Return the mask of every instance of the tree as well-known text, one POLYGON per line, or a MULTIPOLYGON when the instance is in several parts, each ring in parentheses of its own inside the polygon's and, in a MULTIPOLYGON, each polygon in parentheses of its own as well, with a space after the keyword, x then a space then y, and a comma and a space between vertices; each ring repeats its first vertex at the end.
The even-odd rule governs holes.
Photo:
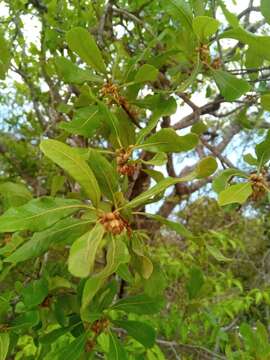
MULTIPOLYGON (((260 215, 266 207, 269 188, 267 165, 270 159, 270 138, 268 117, 270 109, 269 75, 270 15, 267 0, 261 0, 260 6, 254 6, 253 1, 237 16, 223 0, 104 1, 31 0, 27 1, 1 1, 5 15, 1 17, 0 50, 1 105, 3 109, 3 123, 0 140, 1 181, 0 186, 1 201, 0 231, 2 235, 0 316, 2 321, 0 337, 0 358, 69 359, 163 359, 169 346, 178 357, 175 347, 188 358, 253 358, 266 359, 270 352, 267 331, 259 315, 256 327, 243 321, 239 331, 234 329, 234 340, 227 338, 225 329, 232 329, 239 319, 234 317, 238 307, 251 311, 244 302, 236 301, 227 305, 225 314, 217 306, 212 314, 221 314, 215 327, 208 316, 202 318, 190 317, 190 328, 181 332, 195 331, 200 342, 200 321, 215 332, 214 341, 206 337, 198 344, 161 339, 156 332, 158 315, 168 300, 163 294, 170 274, 166 274, 166 262, 162 256, 164 248, 157 239, 175 233, 179 245, 185 241, 187 247, 182 258, 175 257, 187 279, 185 311, 202 290, 207 276, 217 288, 206 296, 218 296, 225 285, 217 274, 233 256, 236 261, 245 261, 246 252, 236 253, 236 246, 245 240, 233 243, 231 231, 226 239, 227 215, 239 219, 237 230, 256 225, 260 236, 267 225, 246 220, 252 206, 260 215), (203 224, 199 225, 199 234, 208 241, 202 248, 196 245, 196 230, 180 217, 172 221, 179 204, 183 211, 192 194, 199 196, 198 190, 206 193, 209 183, 219 200, 214 214, 221 214, 221 226, 216 234, 203 230, 203 224), (209 260, 214 271, 206 275, 209 260), (150 244, 155 242, 152 256, 148 252, 150 244), (224 326, 231 315, 233 325, 224 326), (232 146, 240 149, 235 156, 232 146), (199 99, 203 99, 205 105, 199 106, 199 99)), ((225 281, 243 290, 228 266, 225 281)), ((268 286, 255 294, 257 301, 269 301, 268 286)), ((207 202, 203 212, 211 220, 211 204, 207 202)))

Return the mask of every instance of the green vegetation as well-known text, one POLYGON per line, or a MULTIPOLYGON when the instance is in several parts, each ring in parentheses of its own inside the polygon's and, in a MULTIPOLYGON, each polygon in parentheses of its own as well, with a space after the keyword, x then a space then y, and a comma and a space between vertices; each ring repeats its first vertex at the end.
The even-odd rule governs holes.
POLYGON ((269 127, 270 97, 270 12, 267 0, 249 2, 213 0, 13 0, 1 0, 0 5, 0 215, 0 360, 88 360, 92 359, 129 360, 201 359, 270 360, 270 315, 269 188, 270 134, 269 127))

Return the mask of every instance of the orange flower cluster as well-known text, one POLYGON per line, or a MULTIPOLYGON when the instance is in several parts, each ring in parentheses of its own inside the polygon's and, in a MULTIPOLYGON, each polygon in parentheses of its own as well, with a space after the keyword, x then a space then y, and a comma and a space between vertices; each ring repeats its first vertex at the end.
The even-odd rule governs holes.
POLYGON ((100 220, 100 223, 103 224, 103 225, 107 232, 109 232, 115 235, 122 233, 122 232, 126 227, 126 223, 122 218, 118 212, 111 212, 103 214, 100 220))
POLYGON ((131 177, 133 176, 136 170, 136 165, 134 164, 128 164, 128 161, 131 154, 130 151, 126 151, 125 149, 120 149, 116 151, 116 154, 117 170, 120 174, 125 175, 131 177))
POLYGON ((252 173, 249 178, 252 184, 252 191, 251 199, 255 201, 261 200, 266 194, 268 186, 268 183, 263 173, 260 174, 252 173))
POLYGON ((98 320, 94 322, 91 328, 92 331, 97 335, 99 335, 101 332, 109 327, 110 323, 108 319, 100 319, 102 320, 98 320))

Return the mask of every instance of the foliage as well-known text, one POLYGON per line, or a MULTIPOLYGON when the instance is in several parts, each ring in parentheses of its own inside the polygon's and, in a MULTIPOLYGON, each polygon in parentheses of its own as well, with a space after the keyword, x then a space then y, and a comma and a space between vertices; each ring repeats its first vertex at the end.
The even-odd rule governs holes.
POLYGON ((1 241, 0 254, 0 359, 60 359, 161 360, 173 357, 187 359, 268 359, 270 355, 269 331, 268 228, 267 216, 269 187, 268 164, 270 159, 269 104, 269 12, 265 0, 258 9, 252 3, 237 16, 224 1, 173 0, 151 1, 108 0, 88 1, 49 0, 9 1, 2 0, 3 14, 0 19, 0 56, 1 102, 3 122, 0 134, 0 195, 1 205, 0 226, 1 241), (176 119, 187 107, 192 110, 180 119, 176 119), (209 197, 205 196, 210 182, 213 190, 209 197), (205 105, 197 106, 198 98, 204 99, 205 105), (258 16, 259 22, 253 22, 254 11, 258 16), (35 35, 29 28, 36 26, 35 35), (247 146, 251 153, 243 153, 247 146), (232 151, 232 145, 241 150, 232 151))

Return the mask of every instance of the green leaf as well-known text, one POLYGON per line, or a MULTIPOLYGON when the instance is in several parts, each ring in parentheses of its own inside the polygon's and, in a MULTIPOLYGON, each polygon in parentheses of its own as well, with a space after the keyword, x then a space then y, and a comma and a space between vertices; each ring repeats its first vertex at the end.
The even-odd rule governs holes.
POLYGON ((168 4, 168 9, 173 17, 177 18, 180 22, 187 30, 192 31, 193 31, 192 24, 192 12, 187 2, 183 0, 166 0, 166 4, 168 4))
POLYGON ((270 53, 268 50, 270 46, 270 37, 268 36, 259 36, 247 31, 241 27, 239 25, 239 27, 231 29, 226 31, 220 35, 220 38, 231 38, 239 41, 245 44, 249 45, 249 50, 250 50, 255 53, 264 60, 270 60, 270 53))
MULTIPOLYGON (((261 97, 261 105, 264 110, 269 111, 270 111, 270 93, 266 93, 268 94, 263 94, 261 97)), ((269 7, 270 9, 270 6, 269 7)))
POLYGON ((233 101, 237 99, 244 94, 250 90, 250 86, 248 82, 246 80, 238 78, 235 76, 225 71, 221 70, 212 70, 212 73, 215 81, 219 89, 222 96, 228 101, 233 101))
POLYGON ((12 329, 16 330, 21 329, 27 329, 31 328, 35 326, 39 323, 40 320, 39 313, 37 310, 33 310, 21 314, 12 321, 11 326, 12 324, 12 329))
POLYGON ((66 179, 65 176, 57 175, 56 175, 52 178, 51 187, 51 192, 50 194, 53 198, 63 187, 66 179))
POLYGON ((22 295, 24 304, 28 307, 34 307, 40 304, 41 304, 48 294, 48 283, 45 278, 40 278, 42 279, 35 280, 30 283, 25 287, 22 290, 22 295))
POLYGON ((39 342, 42 344, 50 344, 54 342, 61 336, 65 334, 70 331, 70 328, 68 327, 64 328, 58 328, 54 330, 53 330, 39 338, 39 342))
POLYGON ((145 137, 153 130, 162 116, 169 116, 175 113, 177 109, 177 105, 176 100, 172 97, 165 98, 159 94, 158 95, 154 95, 154 103, 151 107, 152 112, 153 110, 153 114, 148 122, 148 123, 144 128, 140 130, 137 137, 136 144, 140 144, 145 137))
POLYGON ((228 262, 232 261, 232 260, 224 256, 220 251, 220 250, 215 247, 214 247, 210 245, 206 244, 206 247, 208 251, 217 261, 224 262, 228 262))
POLYGON ((205 132, 206 132, 208 128, 206 124, 202 121, 197 121, 196 123, 192 125, 191 130, 191 132, 197 134, 197 135, 201 135, 205 132))
POLYGON ((153 270, 151 276, 147 279, 142 279, 142 283, 144 291, 145 294, 153 298, 154 297, 158 297, 163 295, 164 291, 167 286, 167 280, 161 267, 159 263, 155 262, 157 263, 153 263, 153 270))
POLYGON ((93 269, 96 255, 104 234, 104 227, 100 223, 96 223, 95 227, 74 242, 70 250, 68 261, 68 268, 71 274, 78 277, 87 277, 93 269))
POLYGON ((56 351, 53 354, 53 360, 76 360, 80 359, 84 351, 86 340, 86 335, 84 332, 83 334, 76 338, 70 343, 67 345, 65 344, 56 351))
POLYGON ((245 173, 235 168, 229 168, 231 169, 226 169, 221 172, 214 180, 212 184, 213 190, 218 193, 219 193, 226 188, 229 181, 231 179, 235 176, 243 178, 248 178, 248 175, 245 173))
POLYGON ((218 165, 215 158, 208 156, 200 161, 197 165, 195 170, 197 179, 201 179, 209 176, 213 174, 217 169, 218 165))
POLYGON ((160 181, 163 179, 164 179, 164 174, 161 172, 156 170, 150 169, 144 169, 143 167, 142 171, 149 175, 153 180, 154 178, 154 181, 158 183, 160 181))
POLYGON ((194 299, 198 294, 204 283, 204 279, 202 271, 198 268, 194 267, 190 270, 189 279, 186 286, 187 286, 187 288, 188 294, 190 299, 194 299))
POLYGON ((6 333, 0 333, 0 360, 5 360, 8 353, 9 345, 10 341, 9 334, 5 332, 6 333))
POLYGON ((191 133, 183 136, 179 136, 173 129, 168 128, 164 128, 147 138, 147 139, 144 143, 140 145, 136 145, 135 148, 139 148, 144 149, 151 152, 162 152, 166 153, 171 152, 179 152, 188 151, 192 149, 197 145, 198 141, 198 136, 191 133))
POLYGON ((234 28, 239 26, 239 20, 237 16, 233 13, 229 11, 223 3, 220 4, 220 5, 222 9, 224 15, 226 19, 230 26, 234 28))
POLYGON ((123 311, 129 313, 133 313, 142 315, 143 314, 154 314, 159 312, 163 306, 163 301, 161 297, 158 297, 152 298, 145 294, 139 294, 141 295, 136 295, 127 297, 117 301, 110 309, 123 311))
POLYGON ((16 207, 24 204, 30 200, 31 200, 32 196, 30 192, 25 185, 17 183, 7 182, 5 182, 0 184, 0 193, 3 203, 4 207, 4 211, 11 207, 16 207))
POLYGON ((75 52, 79 55, 81 59, 98 71, 105 74, 106 72, 106 67, 103 60, 101 53, 93 37, 90 32, 83 28, 79 27, 76 27, 67 32, 66 37, 67 42, 70 49, 75 52))
POLYGON ((260 5, 261 12, 264 17, 269 24, 270 24, 270 7, 269 0, 261 0, 260 5))
POLYGON ((116 143, 117 143, 119 148, 122 148, 123 146, 122 140, 121 137, 122 132, 121 130, 120 123, 118 119, 115 114, 111 112, 109 108, 101 101, 97 100, 100 111, 100 112, 103 116, 105 121, 109 127, 116 143))
POLYGON ((243 156, 243 160, 248 164, 252 166, 257 166, 258 164, 258 162, 256 158, 255 157, 254 158, 252 154, 248 153, 243 156))
POLYGON ((235 184, 228 187, 224 190, 219 193, 218 200, 219 205, 222 206, 230 204, 235 203, 243 204, 248 198, 252 193, 252 186, 250 182, 246 182, 246 183, 235 184))
POLYGON ((168 159, 166 154, 159 152, 161 153, 156 153, 153 158, 147 161, 142 160, 143 163, 147 165, 161 166, 165 164, 167 164, 166 163, 168 159))
POLYGON ((128 335, 132 337, 139 342, 144 346, 147 348, 151 348, 154 344, 155 343, 156 333, 152 326, 149 325, 145 323, 139 321, 119 320, 115 320, 114 319, 113 324, 120 328, 122 328, 126 330, 128 334, 128 335))
POLYGON ((89 70, 85 70, 80 68, 65 57, 56 57, 54 60, 59 77, 63 79, 65 83, 72 84, 82 84, 85 82, 92 82, 103 83, 104 81, 102 78, 92 74, 89 70))
POLYGON ((125 243, 121 240, 121 236, 111 236, 110 241, 108 248, 106 259, 107 262, 105 268, 100 272, 96 274, 89 278, 86 282, 83 290, 82 301, 82 309, 83 311, 91 301, 97 292, 101 287, 106 279, 117 270, 120 265, 129 262, 129 254, 125 243))
POLYGON ((0 79, 3 80, 5 79, 7 71, 8 71, 10 62, 10 48, 7 42, 4 37, 3 33, 1 31, 0 34, 0 54, 1 52, 0 59, 0 79))
POLYGON ((89 154, 88 161, 95 176, 99 184, 100 188, 102 192, 108 199, 113 201, 116 205, 115 194, 118 190, 119 178, 115 168, 111 164, 108 160, 97 151, 90 149, 89 154))
POLYGON ((154 81, 157 79, 158 73, 159 71, 153 65, 145 64, 139 68, 139 69, 134 78, 134 82, 137 83, 154 81))
POLYGON ((38 199, 34 199, 19 207, 15 208, 11 208, 0 217, 0 232, 12 232, 22 230, 40 231, 52 225, 62 218, 67 216, 77 211, 86 205, 82 205, 80 201, 68 199, 44 197, 38 199))
POLYGON ((125 349, 114 334, 111 331, 109 334, 109 351, 108 355, 109 355, 108 359, 113 360, 128 360, 128 357, 125 349))
POLYGON ((11 238, 6 245, 0 248, 0 255, 7 256, 17 249, 24 241, 24 238, 20 236, 18 232, 16 233, 14 233, 11 238))
POLYGON ((153 271, 153 265, 151 261, 144 253, 143 245, 142 244, 138 236, 136 236, 136 233, 133 233, 132 240, 132 249, 133 251, 137 256, 140 260, 141 264, 140 272, 143 278, 145 279, 149 279, 153 271))
POLYGON ((192 24, 193 30, 194 32, 197 36, 200 42, 207 42, 210 36, 216 33, 220 24, 220 22, 213 18, 206 16, 198 16, 193 19, 192 24))
POLYGON ((39 256, 46 252, 50 247, 50 246, 62 244, 62 245, 69 244, 75 240, 88 230, 90 221, 86 219, 85 221, 81 220, 70 218, 72 219, 65 219, 61 220, 47 230, 40 232, 35 233, 30 240, 25 243, 12 254, 3 261, 14 263, 14 264, 34 258, 39 256))
POLYGON ((260 143, 256 145, 255 150, 255 151, 260 167, 264 165, 265 163, 269 161, 270 157, 270 129, 267 133, 266 138, 260 143))
POLYGON ((40 145, 41 149, 45 155, 66 171, 82 186, 92 202, 97 208, 100 198, 100 190, 98 184, 94 175, 92 171, 87 164, 78 154, 74 149, 65 144, 55 140, 43 140, 40 145))
POLYGON ((70 133, 73 134, 81 135, 87 138, 91 138, 102 125, 103 121, 101 116, 99 112, 99 107, 96 105, 90 105, 90 106, 77 109, 74 113, 72 121, 68 122, 61 122, 58 127, 70 133))
POLYGON ((167 219, 159 215, 144 213, 144 215, 155 220, 156 220, 165 225, 170 229, 174 231, 179 235, 187 238, 192 237, 192 233, 182 224, 179 222, 175 222, 167 219))
POLYGON ((189 176, 188 176, 181 178, 173 178, 169 177, 165 179, 161 180, 154 186, 141 194, 133 199, 123 206, 123 208, 127 209, 131 209, 139 206, 145 203, 151 199, 155 196, 161 193, 169 187, 176 184, 180 182, 183 182, 191 180, 195 178, 195 174, 193 173, 189 176))

